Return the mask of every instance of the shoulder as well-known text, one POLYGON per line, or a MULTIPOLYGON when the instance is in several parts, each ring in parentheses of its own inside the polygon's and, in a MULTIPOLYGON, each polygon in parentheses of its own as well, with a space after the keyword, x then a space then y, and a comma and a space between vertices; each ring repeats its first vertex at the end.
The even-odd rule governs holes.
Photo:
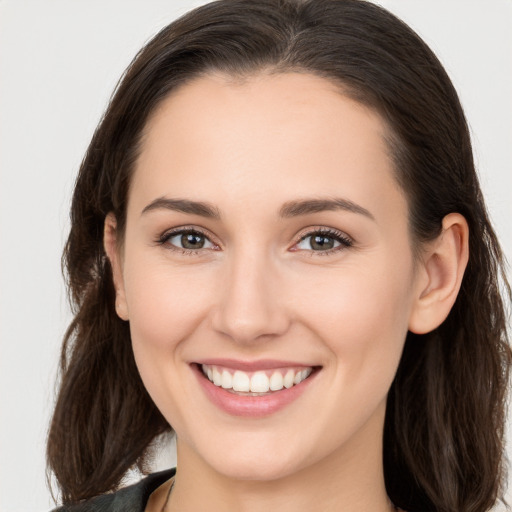
POLYGON ((77 504, 71 505, 66 505, 56 508, 51 512, 143 512, 151 493, 175 474, 175 469, 172 469, 152 474, 144 478, 137 483, 123 488, 113 493, 101 495, 77 504))

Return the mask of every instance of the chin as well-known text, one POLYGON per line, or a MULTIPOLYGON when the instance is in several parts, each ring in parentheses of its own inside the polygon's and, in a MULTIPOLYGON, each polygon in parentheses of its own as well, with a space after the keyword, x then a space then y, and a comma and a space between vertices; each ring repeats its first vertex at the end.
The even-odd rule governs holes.
POLYGON ((319 455, 313 456, 307 448, 307 442, 297 442, 293 440, 284 441, 280 435, 258 432, 252 431, 228 436, 224 439, 220 436, 215 436, 215 442, 202 447, 196 446, 196 451, 207 465, 219 474, 231 479, 245 481, 271 481, 285 478, 315 462, 319 455))
POLYGON ((272 457, 261 457, 257 459, 253 458, 238 457, 235 455, 226 460, 218 460, 213 461, 212 466, 215 471, 230 479, 245 481, 259 481, 264 482, 280 480, 289 476, 298 470, 296 465, 285 461, 279 461, 272 457))

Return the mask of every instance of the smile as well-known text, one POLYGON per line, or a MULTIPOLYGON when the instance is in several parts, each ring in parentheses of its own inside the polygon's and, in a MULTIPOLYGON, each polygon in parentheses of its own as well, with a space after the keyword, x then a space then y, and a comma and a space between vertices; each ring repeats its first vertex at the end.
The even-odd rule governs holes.
POLYGON ((311 375, 313 367, 291 368, 284 368, 249 372, 227 368, 220 366, 204 364, 200 366, 203 373, 214 385, 233 392, 240 393, 250 396, 254 396, 283 390, 284 388, 289 389, 299 384, 311 375))
POLYGON ((198 362, 191 365, 200 385, 209 401, 215 406, 230 415, 249 418, 259 418, 271 415, 289 406, 311 387, 321 372, 322 366, 308 366, 297 363, 292 363, 267 360, 254 362, 244 362, 225 359, 219 359, 198 362))

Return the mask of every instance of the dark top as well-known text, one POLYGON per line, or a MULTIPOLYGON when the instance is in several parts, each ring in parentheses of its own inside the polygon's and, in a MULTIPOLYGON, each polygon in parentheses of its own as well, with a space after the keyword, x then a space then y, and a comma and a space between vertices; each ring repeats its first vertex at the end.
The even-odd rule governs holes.
MULTIPOLYGON (((146 506, 150 496, 158 487, 175 475, 176 468, 151 474, 135 484, 123 488, 116 492, 99 496, 75 505, 62 506, 51 511, 52 512, 144 512, 146 506)), ((397 512, 404 512, 397 508, 397 512)))
POLYGON ((143 512, 151 494, 155 490, 166 481, 175 475, 175 469, 171 469, 152 474, 144 478, 137 483, 121 489, 113 493, 98 496, 89 500, 73 505, 61 506, 51 512, 143 512))

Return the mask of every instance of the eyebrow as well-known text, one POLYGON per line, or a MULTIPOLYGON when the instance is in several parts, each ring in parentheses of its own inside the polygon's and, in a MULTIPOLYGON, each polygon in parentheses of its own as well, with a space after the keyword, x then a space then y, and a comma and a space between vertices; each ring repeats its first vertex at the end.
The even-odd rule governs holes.
MULTIPOLYGON (((289 201, 283 204, 279 212, 280 218, 290 218, 325 211, 331 211, 342 210, 365 216, 375 221, 375 219, 371 212, 365 208, 349 200, 341 198, 323 198, 321 199, 308 199, 289 201)), ((219 209, 215 206, 206 202, 183 199, 175 199, 160 197, 148 204, 142 211, 141 215, 154 210, 163 209, 201 216, 202 217, 220 220, 221 216, 219 209)))
POLYGON ((288 218, 326 211, 342 210, 365 216, 375 221, 375 219, 371 212, 365 208, 349 200, 341 198, 332 198, 322 199, 307 199, 287 202, 281 207, 279 215, 283 218, 288 218))
POLYGON ((141 215, 154 210, 163 209, 181 212, 219 220, 221 217, 219 210, 214 206, 206 202, 202 202, 183 199, 173 199, 161 197, 154 200, 143 209, 141 215))

